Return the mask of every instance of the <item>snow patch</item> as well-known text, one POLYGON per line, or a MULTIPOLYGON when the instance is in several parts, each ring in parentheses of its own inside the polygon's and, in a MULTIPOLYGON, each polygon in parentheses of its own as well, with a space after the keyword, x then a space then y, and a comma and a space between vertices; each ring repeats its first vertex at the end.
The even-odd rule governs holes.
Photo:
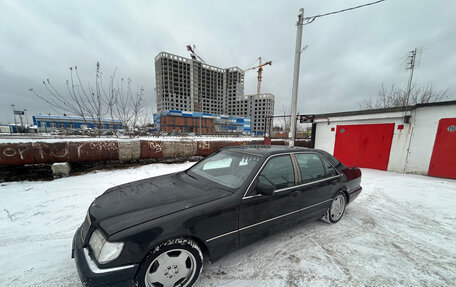
MULTIPOLYGON (((453 245, 456 234, 456 180, 363 169, 362 185, 364 190, 357 199, 347 207, 344 217, 336 224, 329 225, 319 221, 308 223, 270 237, 235 252, 204 268, 199 286, 451 286, 456 280, 456 250, 453 245)), ((182 164, 155 164, 115 171, 99 171, 83 175, 43 182, 10 182, 0 184, 0 286, 81 286, 74 262, 70 257, 73 234, 82 222, 88 207, 94 198, 112 186, 140 179, 183 170, 194 164, 189 162, 182 164)))

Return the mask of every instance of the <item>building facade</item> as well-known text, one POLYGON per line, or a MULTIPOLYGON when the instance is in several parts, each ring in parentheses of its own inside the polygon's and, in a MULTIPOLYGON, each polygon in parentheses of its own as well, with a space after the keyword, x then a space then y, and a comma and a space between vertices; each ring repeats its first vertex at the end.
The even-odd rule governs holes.
POLYGON ((197 112, 216 115, 228 115, 251 118, 251 131, 256 134, 262 134, 264 127, 265 116, 272 116, 274 112, 274 96, 271 94, 267 94, 244 96, 244 71, 237 67, 224 69, 206 64, 194 59, 190 59, 164 52, 160 52, 155 58, 156 96, 157 94, 157 111, 159 114, 163 111, 184 111, 197 112))
POLYGON ((154 124, 159 131, 168 133, 172 132, 180 134, 186 134, 191 133, 209 135, 221 135, 232 134, 241 135, 250 134, 250 130, 251 122, 249 117, 241 117, 220 115, 205 113, 171 110, 169 111, 163 111, 160 113, 154 114, 154 124))
POLYGON ((159 113, 163 110, 172 110, 191 111, 215 114, 226 114, 228 110, 228 106, 233 103, 243 95, 244 87, 244 73, 240 68, 235 67, 224 69, 203 63, 194 59, 189 59, 168 53, 162 52, 155 57, 156 92, 157 94, 157 110, 159 113))
POLYGON ((252 134, 257 135, 263 135, 265 131, 267 119, 274 114, 274 101, 275 103, 274 95, 270 94, 262 94, 258 95, 246 95, 247 101, 247 107, 248 115, 252 120, 252 124, 251 131, 252 129, 252 134))
POLYGON ((104 130, 116 130, 123 129, 123 126, 120 120, 112 119, 101 119, 101 125, 100 127, 97 119, 88 118, 84 118, 76 116, 66 116, 44 115, 36 115, 32 117, 34 125, 36 125, 38 129, 38 132, 47 132, 59 129, 92 129, 97 128, 104 130))
POLYGON ((456 146, 456 100, 436 103, 418 104, 414 106, 373 110, 334 113, 315 115, 315 148, 322 149, 334 155, 346 165, 392 171, 404 173, 415 173, 456 179, 456 154, 454 150, 456 146))
POLYGON ((19 131, 19 126, 12 124, 0 124, 0 133, 18 133, 19 131))

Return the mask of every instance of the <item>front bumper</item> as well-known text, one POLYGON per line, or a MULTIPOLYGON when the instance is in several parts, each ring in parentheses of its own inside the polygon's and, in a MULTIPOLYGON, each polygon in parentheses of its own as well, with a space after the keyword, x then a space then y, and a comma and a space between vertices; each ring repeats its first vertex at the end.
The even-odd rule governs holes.
POLYGON ((84 286, 126 286, 133 286, 133 279, 138 268, 137 264, 108 268, 99 268, 89 255, 88 249, 83 247, 79 227, 73 238, 72 257, 74 257, 79 276, 84 286))

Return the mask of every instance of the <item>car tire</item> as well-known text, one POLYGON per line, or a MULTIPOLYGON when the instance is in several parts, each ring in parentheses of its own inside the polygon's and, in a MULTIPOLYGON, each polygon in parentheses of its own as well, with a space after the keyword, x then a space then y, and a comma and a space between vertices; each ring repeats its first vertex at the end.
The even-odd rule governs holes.
POLYGON ((325 213, 321 219, 325 222, 329 223, 330 224, 336 223, 341 219, 344 214, 346 205, 347 205, 347 199, 344 193, 340 192, 338 192, 333 199, 331 205, 325 213))
POLYGON ((168 240, 162 243, 149 252, 140 267, 135 278, 135 286, 140 287, 175 286, 189 287, 194 286, 198 279, 203 267, 203 255, 197 243, 190 239, 182 237, 168 240))

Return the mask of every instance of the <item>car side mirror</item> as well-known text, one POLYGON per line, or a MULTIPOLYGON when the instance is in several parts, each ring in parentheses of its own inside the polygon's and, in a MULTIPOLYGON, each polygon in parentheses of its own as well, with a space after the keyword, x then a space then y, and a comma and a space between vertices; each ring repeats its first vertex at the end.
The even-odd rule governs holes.
POLYGON ((256 188, 257 193, 260 194, 269 196, 273 196, 275 192, 275 186, 262 183, 257 183, 256 188))

